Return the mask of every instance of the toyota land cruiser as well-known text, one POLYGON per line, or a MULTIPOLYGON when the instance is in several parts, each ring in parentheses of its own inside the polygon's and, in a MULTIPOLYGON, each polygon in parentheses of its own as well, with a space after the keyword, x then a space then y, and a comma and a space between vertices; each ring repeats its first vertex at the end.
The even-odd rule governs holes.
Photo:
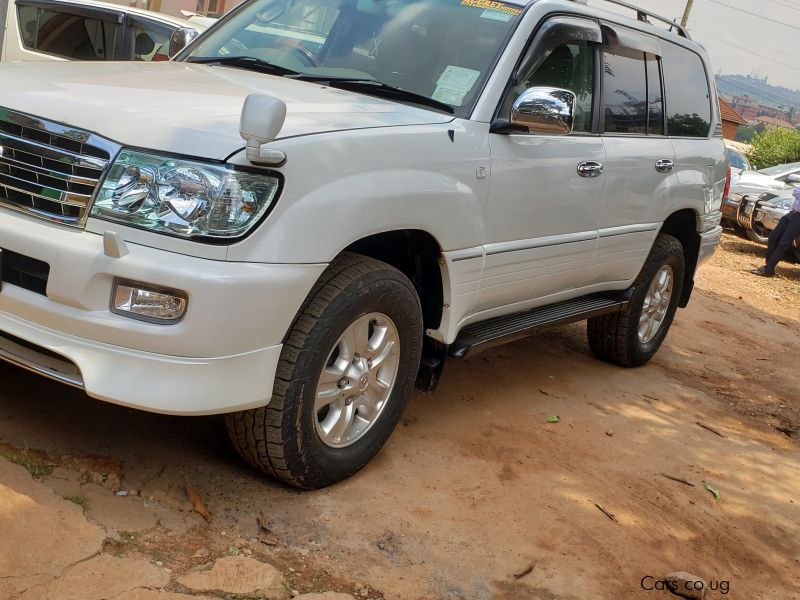
POLYGON ((696 268, 718 245, 727 162, 713 77, 705 51, 677 26, 616 0, 607 12, 576 0, 250 0, 224 18, 169 63, 0 65, 0 357, 113 403, 163 413, 193 415, 226 413, 230 439, 244 459, 262 471, 300 488, 318 488, 348 477, 375 456, 392 432, 414 387, 433 392, 446 359, 453 359, 558 324, 588 319, 588 342, 599 358, 632 368, 648 361, 660 347, 675 315, 690 299, 696 268))

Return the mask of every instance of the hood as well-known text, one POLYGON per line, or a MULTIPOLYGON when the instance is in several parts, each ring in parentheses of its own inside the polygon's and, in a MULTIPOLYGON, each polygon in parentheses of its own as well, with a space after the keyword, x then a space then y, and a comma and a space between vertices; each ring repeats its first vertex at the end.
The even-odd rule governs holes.
POLYGON ((93 132, 124 145, 214 159, 224 159, 246 145, 239 135, 239 120, 245 98, 253 92, 280 98, 287 106, 287 118, 278 138, 353 129, 451 122, 451 116, 425 109, 314 84, 227 67, 172 62, 156 63, 12 63, 0 64, 0 106, 93 132))
POLYGON ((755 171, 743 171, 734 179, 732 178, 731 188, 732 192, 744 195, 769 191, 773 192, 791 187, 783 182, 777 180, 773 177, 759 173, 755 171))

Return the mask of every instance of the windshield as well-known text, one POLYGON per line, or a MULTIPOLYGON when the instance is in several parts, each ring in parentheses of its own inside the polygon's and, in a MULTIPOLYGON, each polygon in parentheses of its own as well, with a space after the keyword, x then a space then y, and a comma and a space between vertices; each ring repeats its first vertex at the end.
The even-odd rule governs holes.
POLYGON ((776 177, 780 177, 782 175, 800 171, 800 162, 795 162, 797 163, 792 163, 779 165, 772 167, 759 170, 758 172, 762 174, 776 177))
POLYGON ((491 0, 254 0, 196 44, 184 59, 207 57, 247 57, 267 62, 315 78, 337 78, 373 80, 451 105, 458 116, 466 116, 491 68, 514 28, 522 11, 518 5, 491 0))

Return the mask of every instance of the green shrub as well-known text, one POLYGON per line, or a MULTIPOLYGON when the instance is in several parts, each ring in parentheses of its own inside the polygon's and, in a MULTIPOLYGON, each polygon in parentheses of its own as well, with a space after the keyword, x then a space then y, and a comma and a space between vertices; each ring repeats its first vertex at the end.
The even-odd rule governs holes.
POLYGON ((782 164, 800 161, 800 132, 784 128, 772 127, 759 134, 755 134, 751 141, 752 148, 748 153, 748 158, 760 169, 782 164))

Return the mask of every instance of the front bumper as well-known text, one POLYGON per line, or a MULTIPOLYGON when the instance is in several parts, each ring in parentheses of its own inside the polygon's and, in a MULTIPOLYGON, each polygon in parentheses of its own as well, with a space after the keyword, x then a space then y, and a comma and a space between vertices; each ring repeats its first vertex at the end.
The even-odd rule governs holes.
POLYGON ((771 232, 776 228, 781 218, 787 214, 788 210, 776 208, 770 208, 761 206, 759 212, 762 213, 755 218, 768 230, 771 232))
POLYGON ((242 355, 210 358, 181 358, 121 348, 61 334, 18 319, 0 311, 0 359, 56 380, 84 389, 89 396, 129 407, 166 414, 191 415, 215 414, 247 409, 266 405, 271 397, 275 373, 282 346, 276 345, 242 355), (58 360, 56 354, 69 360, 58 360))
POLYGON ((233 411, 266 404, 270 396, 281 343, 301 305, 326 265, 279 265, 208 260, 129 243, 129 254, 117 259, 104 255, 102 236, 0 211, 0 248, 46 262, 51 266, 45 295, 4 282, 0 294, 0 358, 56 378, 61 369, 74 362, 77 380, 70 382, 84 388, 89 396, 150 411, 177 414, 207 414, 233 411), (180 289, 188 294, 188 307, 184 319, 173 325, 151 324, 111 313, 108 306, 114 277, 180 289), (62 366, 49 353, 69 359, 62 366))

